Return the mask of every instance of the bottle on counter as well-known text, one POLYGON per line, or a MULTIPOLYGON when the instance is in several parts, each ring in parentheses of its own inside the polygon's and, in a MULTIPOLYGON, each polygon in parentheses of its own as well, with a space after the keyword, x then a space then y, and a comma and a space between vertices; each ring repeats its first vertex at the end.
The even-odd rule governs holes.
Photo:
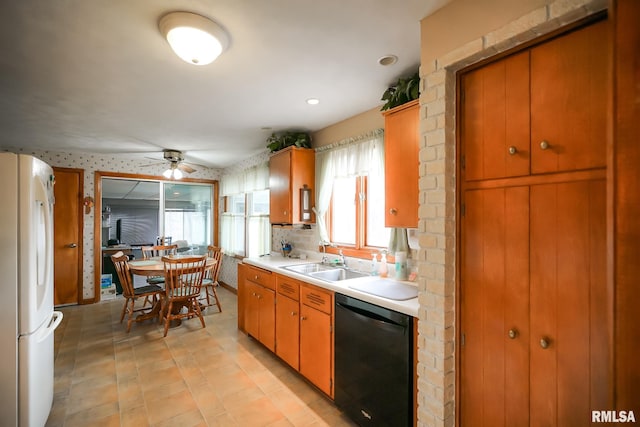
POLYGON ((383 278, 384 278, 388 276, 388 268, 386 256, 386 251, 382 251, 381 256, 381 260, 379 268, 379 276, 383 278))
POLYGON ((373 276, 377 276, 378 274, 378 267, 377 254, 373 254, 372 262, 371 267, 371 275, 373 276))
POLYGON ((407 253, 403 251, 395 252, 395 278, 398 280, 407 280, 407 253))

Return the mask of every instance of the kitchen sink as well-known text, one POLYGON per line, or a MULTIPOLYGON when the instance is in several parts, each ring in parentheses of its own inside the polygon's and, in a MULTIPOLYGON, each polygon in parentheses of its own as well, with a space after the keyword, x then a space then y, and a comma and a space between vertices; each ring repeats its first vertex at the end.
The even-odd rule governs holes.
POLYGON ((328 270, 312 272, 308 273, 309 276, 319 279, 332 282, 351 279, 368 276, 368 274, 355 271, 344 268, 334 268, 328 270))
POLYGON ((314 272, 318 272, 332 269, 336 268, 322 263, 307 263, 305 264, 299 264, 295 265, 285 266, 283 268, 288 270, 303 274, 309 274, 314 272))
POLYGON ((329 265, 321 263, 308 263, 304 264, 285 266, 282 268, 322 280, 332 282, 368 276, 368 274, 355 271, 344 267, 340 267, 333 265, 329 265))

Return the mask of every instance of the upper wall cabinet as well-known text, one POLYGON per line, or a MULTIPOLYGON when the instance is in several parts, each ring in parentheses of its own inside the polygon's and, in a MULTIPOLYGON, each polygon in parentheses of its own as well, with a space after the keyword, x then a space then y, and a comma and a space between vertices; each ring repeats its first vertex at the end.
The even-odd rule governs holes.
POLYGON ((418 228, 418 215, 419 145, 419 101, 415 100, 384 112, 385 124, 385 226, 390 227, 418 228))
POLYGON ((461 163, 468 181, 551 173, 604 167, 606 162, 606 111, 607 105, 606 86, 602 82, 607 80, 607 67, 599 52, 603 51, 607 38, 605 22, 574 32, 465 74, 461 81, 463 106, 461 121, 461 136, 467 142, 461 163))
POLYGON ((284 149, 273 154, 270 159, 270 223, 275 224, 309 224, 315 222, 315 215, 311 209, 314 203, 313 189, 315 181, 315 152, 311 149, 298 148, 293 146, 284 149))

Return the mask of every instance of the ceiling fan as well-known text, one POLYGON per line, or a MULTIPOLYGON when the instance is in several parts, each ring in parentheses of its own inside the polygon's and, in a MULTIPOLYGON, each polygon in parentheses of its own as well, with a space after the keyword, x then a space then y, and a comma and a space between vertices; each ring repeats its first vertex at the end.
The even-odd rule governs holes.
POLYGON ((188 164, 184 162, 184 156, 182 152, 177 150, 170 149, 163 150, 163 159, 168 162, 168 168, 163 172, 163 176, 168 179, 180 179, 183 177, 183 173, 190 174, 196 171, 196 170, 188 164))

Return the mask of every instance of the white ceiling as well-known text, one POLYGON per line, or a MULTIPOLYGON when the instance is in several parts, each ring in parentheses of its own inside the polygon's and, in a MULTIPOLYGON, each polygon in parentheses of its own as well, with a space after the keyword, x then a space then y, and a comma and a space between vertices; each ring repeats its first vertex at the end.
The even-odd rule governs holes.
POLYGON ((381 105, 380 96, 396 80, 417 70, 420 58, 420 20, 449 0, 58 0, 3 1, 0 12, 0 149, 24 148, 57 151, 75 151, 162 158, 160 151, 168 148, 186 151, 186 160, 220 169, 263 151, 270 132, 291 129, 315 131, 381 105), (212 64, 198 67, 185 63, 174 54, 156 26, 162 14, 179 9, 211 17, 230 33, 230 48, 212 64), (391 53, 399 57, 397 64, 386 67, 377 64, 378 58, 391 53), (304 100, 313 97, 320 99, 320 105, 308 106, 304 100))

